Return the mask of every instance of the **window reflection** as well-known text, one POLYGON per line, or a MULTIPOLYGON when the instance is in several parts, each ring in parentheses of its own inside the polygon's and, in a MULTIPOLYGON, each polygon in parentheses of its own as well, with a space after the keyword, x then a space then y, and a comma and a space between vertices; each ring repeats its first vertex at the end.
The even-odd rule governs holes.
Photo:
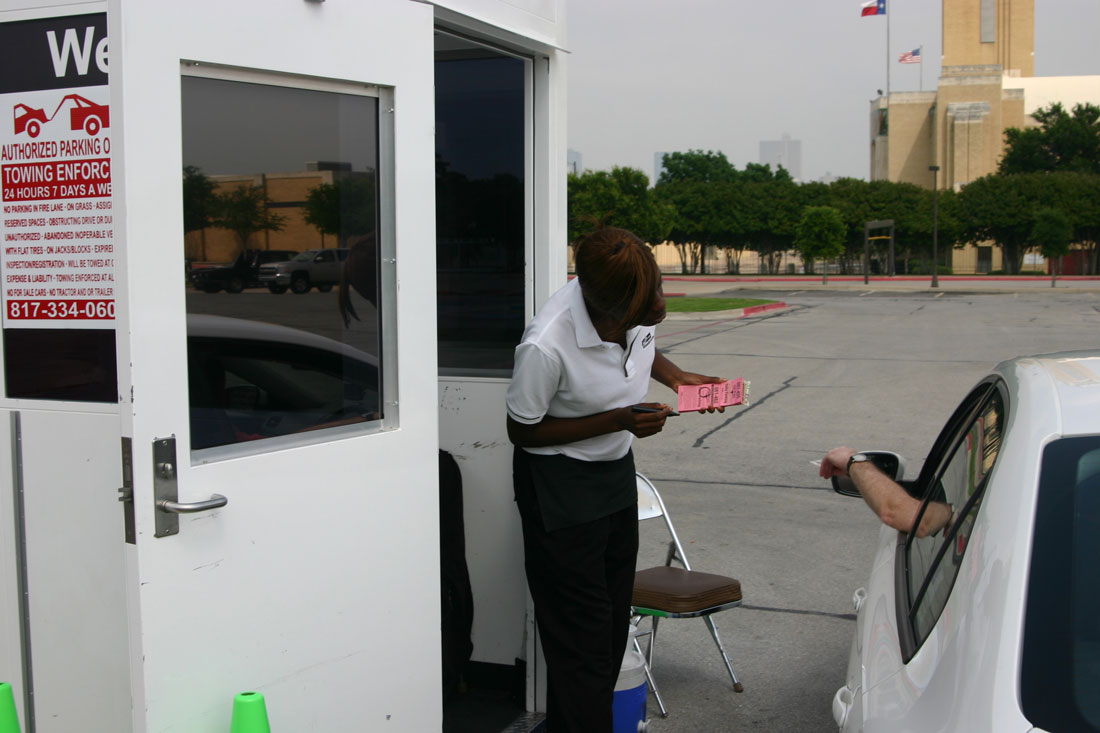
POLYGON ((182 79, 184 254, 187 269, 188 365, 193 450, 382 419, 377 221, 378 103, 374 97, 187 76, 182 79))
POLYGON ((442 374, 510 375, 515 344, 519 341, 524 327, 525 173, 525 62, 443 33, 436 33, 436 196, 439 363, 442 374))

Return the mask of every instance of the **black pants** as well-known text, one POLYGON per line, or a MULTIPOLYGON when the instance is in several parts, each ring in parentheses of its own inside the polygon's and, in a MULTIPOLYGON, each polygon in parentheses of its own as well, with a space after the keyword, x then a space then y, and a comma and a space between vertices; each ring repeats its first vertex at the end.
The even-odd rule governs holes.
POLYGON ((626 647, 638 543, 637 505, 600 519, 549 532, 545 531, 537 501, 524 485, 522 474, 517 473, 516 486, 524 539, 525 567, 548 671, 547 725, 550 733, 612 733, 612 707, 614 688, 626 647))

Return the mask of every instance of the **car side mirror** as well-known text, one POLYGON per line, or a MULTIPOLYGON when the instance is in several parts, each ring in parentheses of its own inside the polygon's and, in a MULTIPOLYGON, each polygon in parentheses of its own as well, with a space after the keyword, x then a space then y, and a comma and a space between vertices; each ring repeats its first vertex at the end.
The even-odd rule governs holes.
MULTIPOLYGON (((897 453, 888 451, 866 450, 860 452, 870 457, 870 461, 886 475, 893 480, 899 481, 904 477, 905 467, 905 459, 897 453)), ((859 497, 862 496, 854 483, 848 476, 832 476, 832 485, 835 492, 844 496, 859 497)))

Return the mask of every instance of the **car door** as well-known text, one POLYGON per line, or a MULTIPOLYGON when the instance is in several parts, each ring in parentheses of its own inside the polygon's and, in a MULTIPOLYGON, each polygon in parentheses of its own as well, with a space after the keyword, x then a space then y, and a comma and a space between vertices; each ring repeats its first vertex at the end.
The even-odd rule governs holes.
POLYGON ((334 282, 338 279, 338 273, 335 252, 332 250, 323 250, 314 257, 311 269, 311 280, 317 284, 330 284, 334 282))
POLYGON ((264 693, 273 730, 436 730, 440 729, 437 474, 438 421, 434 390, 417 389, 436 380, 434 301, 434 223, 421 204, 432 197, 432 7, 409 2, 299 3, 273 9, 201 0, 183 5, 122 2, 112 32, 112 73, 118 74, 112 123, 122 160, 114 185, 125 209, 126 289, 119 332, 123 429, 132 440, 137 537, 128 558, 135 730, 226 731, 235 694, 252 689, 264 693), (173 273, 200 234, 211 249, 246 233, 248 246, 301 250, 320 247, 321 233, 302 214, 308 191, 335 180, 318 160, 377 181, 380 203, 371 224, 380 241, 378 291, 346 293, 358 314, 345 325, 336 292, 292 300, 260 291, 228 298, 186 291, 173 273), (197 169, 221 196, 238 195, 264 223, 259 230, 206 227, 185 234, 180 178, 182 169, 197 169), (199 360, 186 334, 189 315, 218 320, 233 349, 199 360), (372 409, 356 413, 354 421, 326 420, 371 392, 351 378, 354 356, 345 347, 377 360, 372 409), (293 405, 297 413, 269 411, 263 419, 304 419, 287 433, 237 421, 248 406, 293 405), (329 389, 331 371, 305 368, 318 351, 333 351, 340 387, 329 389), (202 407, 202 420, 228 419, 227 430, 199 442, 193 419, 202 407), (249 345, 277 329, 277 358, 261 360, 249 345), (398 292, 402 249, 412 263, 398 292))
POLYGON ((960 404, 937 439, 911 492, 923 501, 914 526, 919 526, 925 515, 940 517, 927 537, 914 531, 898 534, 892 572, 879 579, 893 585, 893 609, 880 609, 879 626, 871 631, 878 640, 863 652, 867 683, 863 708, 865 730, 896 730, 900 720, 908 722, 900 728, 918 730, 925 726, 940 726, 952 707, 950 682, 959 674, 958 655, 944 648, 958 617, 943 612, 951 599, 957 577, 971 543, 990 476, 998 456, 1007 415, 1007 399, 1003 383, 993 378, 980 384, 960 404), (883 619, 891 630, 889 642, 881 635, 883 619), (941 690, 935 695, 926 694, 931 687, 941 690))

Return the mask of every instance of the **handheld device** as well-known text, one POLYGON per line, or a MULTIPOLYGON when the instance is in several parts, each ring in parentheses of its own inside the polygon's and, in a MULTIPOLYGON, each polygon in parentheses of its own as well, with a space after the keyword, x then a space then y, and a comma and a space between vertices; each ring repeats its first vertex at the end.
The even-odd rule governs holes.
MULTIPOLYGON (((647 413, 654 413, 661 412, 662 408, 656 408, 645 405, 637 404, 631 406, 632 412, 647 413)), ((680 413, 674 410, 669 409, 668 412, 669 416, 679 416, 680 413)))

